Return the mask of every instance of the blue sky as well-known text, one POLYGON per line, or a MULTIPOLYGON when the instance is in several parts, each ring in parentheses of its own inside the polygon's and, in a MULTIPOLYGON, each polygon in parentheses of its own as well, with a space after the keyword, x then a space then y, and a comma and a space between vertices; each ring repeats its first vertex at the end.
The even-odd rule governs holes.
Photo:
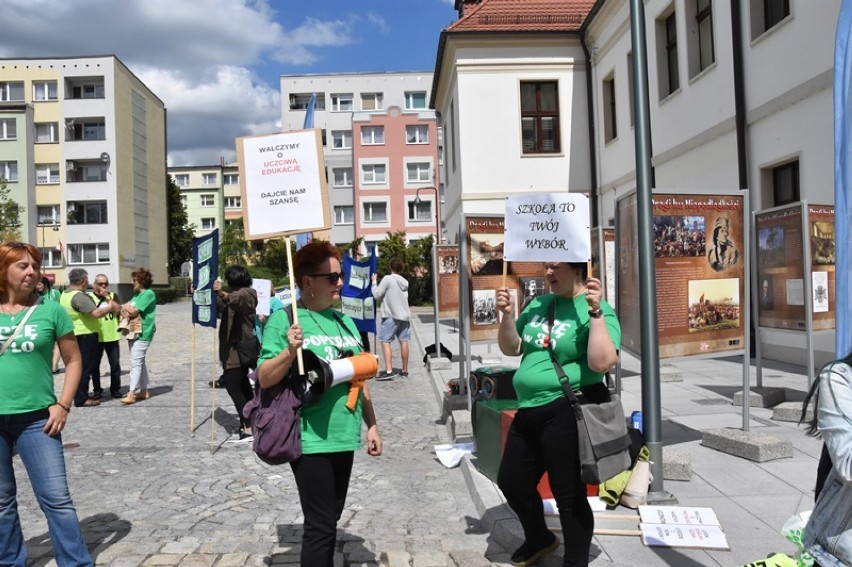
POLYGON ((169 162, 173 165, 197 165, 218 163, 220 157, 235 160, 234 139, 238 136, 276 132, 280 129, 279 77, 283 74, 433 70, 440 31, 457 18, 451 0, 2 0, 3 32, 0 36, 0 57, 68 57, 115 54, 167 105, 169 124, 169 162))

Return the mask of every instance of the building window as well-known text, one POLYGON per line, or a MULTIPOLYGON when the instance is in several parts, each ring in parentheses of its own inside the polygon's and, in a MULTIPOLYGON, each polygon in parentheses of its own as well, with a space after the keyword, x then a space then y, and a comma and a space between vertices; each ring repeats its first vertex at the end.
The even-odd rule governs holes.
POLYGON ((17 139, 16 126, 16 120, 13 118, 7 118, 3 119, 0 119, 0 140, 13 140, 17 139))
POLYGON ((382 110, 383 108, 383 93, 361 93, 361 109, 365 111, 382 110))
POLYGON ((69 201, 67 204, 67 223, 70 225, 85 224, 108 224, 107 204, 105 200, 103 201, 69 201))
POLYGON ((362 167, 362 182, 366 184, 379 184, 386 183, 386 165, 382 164, 364 164, 362 167))
POLYGON ((57 92, 57 81, 33 81, 33 101, 53 101, 58 99, 57 92))
POLYGON ((225 197, 225 202, 224 209, 242 209, 241 202, 241 197, 225 197))
POLYGON ((789 0, 750 0, 752 39, 756 38, 777 25, 790 15, 790 5, 789 0))
MULTIPOLYGON (((294 93, 290 95, 290 110, 306 110, 311 97, 312 93, 294 93)), ((325 110, 325 93, 316 93, 315 110, 325 110)))
POLYGON ((24 82, 0 82, 0 101, 8 102, 17 101, 21 102, 24 101, 24 82))
POLYGON ((224 185, 239 185, 239 174, 223 174, 224 185))
POLYGON ((84 120, 79 118, 75 119, 71 118, 66 123, 66 141, 106 140, 106 136, 105 119, 89 119, 84 120))
POLYGON ((353 187, 353 169, 351 168, 333 168, 332 172, 333 174, 333 183, 334 187, 353 187))
POLYGON ((361 143, 364 145, 379 145, 384 144, 384 126, 365 126, 361 128, 361 143))
POLYGON ((431 211, 432 205, 431 201, 422 200, 418 203, 411 199, 408 203, 408 222, 430 222, 434 219, 431 211))
POLYGON ((58 130, 58 122, 48 122, 46 123, 36 123, 35 126, 36 134, 35 139, 35 143, 55 143, 59 141, 58 130))
MULTIPOLYGON (((560 151, 558 92, 556 80, 545 82, 522 82, 520 86, 521 96, 521 121, 523 153, 556 153, 560 151)), ((453 158, 453 166, 455 170, 455 152, 453 158)))
POLYGON ((404 92, 405 102, 405 109, 407 110, 426 109, 426 92, 423 91, 404 92))
POLYGON ((60 182, 59 173, 59 163, 51 163, 49 164, 36 164, 35 168, 36 172, 36 184, 42 185, 43 184, 55 184, 60 182))
POLYGON ((18 172, 17 161, 0 161, 0 180, 8 182, 18 182, 18 172))
POLYGON ((55 247, 40 248, 42 255, 42 268, 62 268, 62 252, 55 247))
POLYGON ((102 264, 109 263, 110 259, 109 243, 96 243, 94 244, 68 244, 68 261, 69 265, 89 264, 102 264))
POLYGON ((179 187, 185 187, 189 186, 189 174, 177 174, 174 176, 175 184, 179 187))
POLYGON ((603 103, 604 125, 604 142, 607 143, 613 140, 617 137, 616 109, 615 80, 612 75, 603 81, 602 90, 603 103))
POLYGON ((66 88, 66 98, 75 99, 82 99, 105 98, 105 89, 102 76, 96 79, 87 76, 83 81, 78 82, 70 79, 70 88, 66 88))
POLYGON ((800 200, 799 169, 799 161, 794 161, 789 163, 774 167, 771 171, 774 206, 779 206, 795 202, 800 200))
POLYGON ((202 181, 204 185, 216 185, 218 182, 218 175, 215 173, 202 173, 202 181))
POLYGON ((215 195, 207 194, 203 194, 200 196, 201 200, 201 207, 215 207, 215 195))
POLYGON ((351 130, 342 130, 340 131, 332 131, 332 139, 333 143, 332 145, 333 149, 352 149, 352 134, 351 130))
POLYGON ((353 111, 353 96, 350 92, 349 94, 331 94, 331 111, 353 111))
POLYGON ((82 161, 66 160, 66 182, 91 182, 106 181, 108 166, 99 161, 86 162, 82 161))
POLYGON ((215 218, 201 218, 201 226, 202 230, 212 230, 216 228, 216 222, 215 218))
POLYGON ((354 224, 354 206, 334 206, 334 225, 350 225, 354 224))
POLYGON ((182 205, 184 209, 186 209, 188 205, 188 199, 187 195, 184 194, 180 196, 181 202, 182 205))
POLYGON ((426 144, 429 142, 428 129, 428 125, 410 125, 406 127, 406 144, 426 144))
POLYGON ((378 223, 387 222, 387 203, 377 202, 365 202, 363 205, 363 223, 378 223))
POLYGON ((406 163, 406 180, 410 182, 428 182, 431 178, 431 165, 427 162, 406 163))
POLYGON ((37 218, 38 225, 44 226, 45 225, 58 225, 60 217, 60 207, 57 203, 53 205, 41 205, 37 206, 37 218))
POLYGON ((676 15, 673 10, 669 15, 657 21, 658 69, 658 83, 660 94, 660 100, 675 92, 679 87, 678 54, 678 49, 676 23, 676 15))
POLYGON ((694 77, 712 65, 715 61, 715 56, 712 0, 688 0, 685 5, 687 32, 687 47, 688 69, 690 78, 694 77))

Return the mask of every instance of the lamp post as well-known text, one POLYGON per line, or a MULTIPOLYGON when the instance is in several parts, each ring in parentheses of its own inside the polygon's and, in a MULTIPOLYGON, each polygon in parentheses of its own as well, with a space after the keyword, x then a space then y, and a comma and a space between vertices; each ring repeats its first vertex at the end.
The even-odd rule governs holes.
POLYGON ((425 189, 430 190, 435 192, 435 209, 436 227, 435 240, 433 244, 432 257, 433 298, 434 315, 435 351, 432 358, 438 359, 441 355, 438 291, 438 261, 437 246, 440 241, 441 230, 439 212, 438 208, 439 204, 439 196, 438 191, 435 187, 417 188, 414 201, 415 205, 419 205, 422 201, 419 195, 420 191, 425 189))

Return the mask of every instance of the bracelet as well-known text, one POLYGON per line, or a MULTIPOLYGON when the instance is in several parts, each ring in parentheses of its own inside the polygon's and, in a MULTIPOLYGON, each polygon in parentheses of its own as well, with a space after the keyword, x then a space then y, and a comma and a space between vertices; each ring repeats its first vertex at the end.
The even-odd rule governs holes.
POLYGON ((68 413, 70 414, 71 408, 70 410, 70 406, 63 405, 62 403, 57 401, 55 404, 56 405, 60 407, 68 413))

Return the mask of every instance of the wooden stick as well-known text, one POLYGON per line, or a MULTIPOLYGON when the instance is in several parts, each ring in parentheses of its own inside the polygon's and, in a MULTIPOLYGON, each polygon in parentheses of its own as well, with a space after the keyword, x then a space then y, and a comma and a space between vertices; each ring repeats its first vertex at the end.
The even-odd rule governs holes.
MULTIPOLYGON (((292 324, 298 324, 298 313, 296 297, 296 290, 292 256, 291 243, 289 236, 284 236, 284 242, 287 256, 288 266, 288 274, 290 282, 291 299, 293 307, 292 311, 293 315, 293 319, 292 324)), ((297 358, 299 374, 304 376, 304 366, 302 350, 301 347, 297 350, 297 358)))
POLYGON ((594 520, 632 520, 638 522, 640 521, 640 516, 637 514, 594 514, 594 520))
POLYGON ((194 435, 194 430, 195 392, 195 384, 196 362, 195 352, 196 342, 196 326, 193 322, 192 326, 191 345, 191 365, 190 388, 190 397, 191 401, 190 416, 190 431, 191 435, 194 435))
POLYGON ((501 287, 506 289, 507 285, 507 275, 508 263, 505 259, 502 262, 502 283, 501 287))
POLYGON ((211 389, 211 439, 210 444, 211 454, 214 450, 215 446, 215 418, 217 381, 217 377, 215 376, 216 368, 216 359, 217 341, 218 333, 213 333, 212 348, 212 353, 211 376, 213 386, 211 389))
MULTIPOLYGON (((593 533, 596 535, 612 535, 635 536, 641 536, 642 534, 641 530, 621 529, 595 528, 593 533)), ((548 526, 550 530, 558 533, 562 533, 561 527, 552 527, 548 526)))

